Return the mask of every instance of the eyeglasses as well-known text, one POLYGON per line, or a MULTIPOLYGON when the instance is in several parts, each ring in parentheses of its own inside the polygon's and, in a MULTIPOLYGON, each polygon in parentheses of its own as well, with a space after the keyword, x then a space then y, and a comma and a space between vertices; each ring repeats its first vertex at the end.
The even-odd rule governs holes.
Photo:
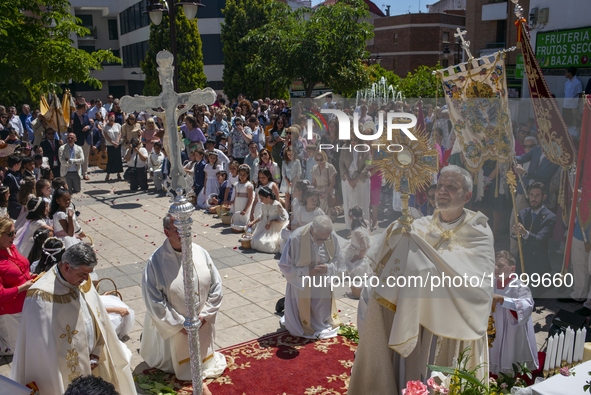
POLYGON ((249 123, 254 123, 257 121, 255 120, 249 120, 249 123))
POLYGON ((48 132, 47 135, 55 135, 55 132, 48 132))
POLYGON ((4 115, 3 114, 0 118, 8 118, 8 116, 4 115))
POLYGON ((529 148, 530 149, 535 147, 537 145, 524 145, 524 148, 529 148))
POLYGON ((324 160, 324 158, 322 157, 318 158, 315 158, 315 161, 318 162, 323 162, 324 160))
POLYGON ((286 132, 286 135, 290 135, 293 133, 289 132, 286 132))
POLYGON ((14 237, 16 235, 16 231, 11 231, 4 234, 7 235, 9 237, 14 237))
POLYGON ((275 123, 280 124, 284 124, 284 122, 282 121, 278 121, 275 123))
POLYGON ((268 156, 268 153, 265 152, 260 155, 262 156, 268 156))

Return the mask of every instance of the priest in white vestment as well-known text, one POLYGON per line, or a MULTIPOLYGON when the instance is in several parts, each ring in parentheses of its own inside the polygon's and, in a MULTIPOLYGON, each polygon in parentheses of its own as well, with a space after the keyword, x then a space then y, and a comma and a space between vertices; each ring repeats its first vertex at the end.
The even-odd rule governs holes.
POLYGON ((509 251, 501 251, 496 254, 495 264, 495 275, 496 279, 493 298, 493 303, 496 309, 493 315, 495 322, 496 336, 490 352, 489 372, 495 374, 502 372, 508 374, 513 374, 513 363, 526 364, 531 371, 536 370, 539 366, 537 347, 532 317, 534 302, 530 289, 517 278, 509 276, 516 270, 516 262, 514 256, 509 251))
MULTIPOLYGON (((186 312, 182 262, 182 247, 180 237, 172 216, 168 213, 163 220, 164 231, 167 237, 163 244, 155 251, 147 262, 142 281, 142 296, 147 309, 145 317, 140 349, 140 354, 149 366, 174 374, 181 380, 192 380, 188 339, 188 335, 184 327, 186 312)), ((199 297, 198 313, 201 324, 199 331, 200 348, 202 363, 203 379, 220 377, 227 365, 224 355, 214 351, 215 329, 216 318, 223 299, 221 278, 207 251, 196 244, 192 244, 192 252, 196 287, 194 291, 199 297)))
MULTIPOLYGON (((349 395, 399 394, 409 380, 426 381, 429 377, 427 364, 451 367, 455 358, 466 348, 470 347, 468 369, 488 362, 487 331, 493 293, 494 251, 492 230, 488 227, 486 216, 464 209, 472 194, 472 176, 464 169, 452 165, 442 169, 437 185, 435 199, 438 209, 434 214, 414 221, 411 232, 405 232, 401 224, 395 222, 382 234, 367 254, 379 280, 379 284, 370 291, 371 296, 366 311, 348 391, 349 395), (445 280, 444 274, 451 279, 437 284, 437 280, 445 280), (455 286, 448 281, 455 277, 455 286)), ((479 379, 487 377, 488 369, 484 365, 476 372, 479 379)))
POLYGON ((279 322, 294 336, 316 339, 324 339, 336 336, 341 323, 336 306, 333 292, 331 288, 330 276, 339 275, 342 256, 336 234, 333 230, 330 217, 323 215, 317 217, 310 223, 293 231, 284 249, 279 262, 279 267, 287 281, 284 315, 279 322))
POLYGON ((62 257, 62 261, 41 277, 27 292, 21 320, 21 331, 18 338, 11 369, 11 379, 25 385, 35 382, 40 391, 40 395, 54 395, 63 394, 71 381, 80 376, 94 374, 113 384, 120 394, 136 394, 130 363, 132 354, 118 338, 98 294, 89 277, 97 263, 96 254, 90 246, 82 242, 69 248, 62 257))

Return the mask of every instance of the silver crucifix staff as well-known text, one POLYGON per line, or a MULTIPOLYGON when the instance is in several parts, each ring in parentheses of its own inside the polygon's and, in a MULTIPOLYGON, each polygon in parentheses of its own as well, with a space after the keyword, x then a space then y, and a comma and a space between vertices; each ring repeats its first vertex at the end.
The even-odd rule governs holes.
POLYGON ((462 43, 461 44, 462 49, 467 52, 468 58, 468 59, 472 59, 473 57, 469 49, 470 45, 470 41, 466 41, 463 37, 467 34, 467 30, 461 31, 461 29, 457 27, 457 33, 454 33, 454 37, 458 38, 459 37, 462 43))
POLYGON ((165 126, 164 144, 171 166, 168 183, 170 188, 168 194, 175 200, 169 211, 175 218, 175 224, 178 230, 182 245, 182 262, 185 293, 185 301, 187 313, 184 325, 188 334, 193 390, 193 394, 202 395, 202 370, 198 330, 200 326, 198 315, 199 298, 206 295, 198 295, 194 292, 195 284, 194 267, 192 253, 191 228, 192 221, 191 217, 194 207, 187 199, 187 195, 192 193, 192 183, 183 168, 180 153, 184 147, 177 131, 177 124, 179 116, 186 112, 196 104, 213 104, 217 95, 211 88, 178 94, 174 91, 173 82, 174 69, 173 56, 169 51, 162 51, 157 54, 156 60, 159 65, 158 69, 162 92, 158 97, 130 96, 121 97, 120 105, 124 112, 147 111, 163 119, 165 126), (172 190, 176 191, 176 197, 172 195, 172 190))

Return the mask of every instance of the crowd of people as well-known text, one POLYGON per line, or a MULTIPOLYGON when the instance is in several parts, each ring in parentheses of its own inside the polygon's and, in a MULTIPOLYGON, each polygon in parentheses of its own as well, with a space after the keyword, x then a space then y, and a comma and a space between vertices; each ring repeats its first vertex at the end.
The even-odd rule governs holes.
MULTIPOLYGON (((63 393, 70 382, 100 366, 100 375, 122 393, 130 393, 129 350, 118 340, 131 330, 133 311, 120 301, 99 297, 89 278, 97 259, 89 247, 71 196, 81 191, 81 180, 88 180, 93 157, 106 153, 105 183, 114 175, 127 178, 131 190, 165 189, 171 166, 163 141, 165 134, 162 119, 147 112, 125 114, 119 106, 119 100, 109 96, 106 103, 77 97, 67 130, 55 131, 43 115, 25 105, 19 117, 14 107, 0 107, 0 152, 2 185, 0 189, 0 353, 15 355, 12 378, 26 385, 33 380, 63 393), (63 338, 72 346, 73 331, 86 331, 77 354, 83 366, 73 374, 72 363, 56 366, 60 373, 48 381, 36 374, 33 359, 32 339, 46 330, 62 342, 47 351, 69 359, 63 338), (44 303, 60 303, 66 306, 75 302, 82 313, 59 334, 49 318, 42 326, 44 303), (25 320, 32 330, 18 331, 25 320)), ((386 185, 375 161, 379 152, 356 147, 364 142, 355 133, 347 142, 339 141, 339 123, 335 116, 327 116, 327 123, 309 123, 300 102, 291 107, 283 100, 248 100, 243 94, 228 103, 220 94, 213 105, 196 105, 178 120, 183 146, 179 153, 185 170, 193 177, 194 204, 206 212, 230 216, 230 225, 236 232, 244 232, 256 251, 281 254, 279 268, 288 282, 281 323, 295 336, 322 338, 335 336, 340 322, 331 290, 326 287, 302 287, 301 276, 369 275, 377 270, 366 254, 382 235, 377 229, 391 225, 379 219, 402 210, 401 196, 396 186, 386 185), (334 223, 344 222, 344 237, 336 235, 334 223), (304 308, 300 305, 302 298, 316 302, 304 308), (349 149, 326 149, 344 143, 349 149)), ((560 183, 559 166, 550 162, 541 149, 533 120, 514 126, 516 164, 513 169, 520 177, 515 200, 518 222, 512 214, 514 209, 505 174, 509 165, 488 159, 477 173, 468 171, 446 107, 422 106, 417 101, 391 102, 384 105, 363 100, 358 103, 336 102, 328 94, 324 103, 311 101, 305 104, 314 110, 341 109, 363 134, 374 134, 386 112, 424 113, 427 137, 439 153, 439 173, 428 187, 410 197, 411 212, 417 218, 433 216, 438 208, 441 226, 448 230, 472 220, 480 210, 477 226, 488 230, 492 244, 510 245, 509 251, 488 251, 489 268, 500 281, 520 270, 517 235, 521 235, 526 273, 552 273, 550 239, 563 249, 566 230, 557 201, 560 183)), ((150 366, 174 373, 181 379, 190 379, 186 340, 180 238, 170 214, 163 223, 166 241, 149 259, 142 286, 147 311, 140 354, 150 366)), ((532 323, 533 295, 526 285, 520 283, 516 294, 495 286, 492 302, 519 316, 497 314, 502 330, 509 334, 491 350, 490 373, 511 372, 513 362, 538 364, 532 323)), ((207 377, 218 377, 225 369, 225 358, 214 351, 215 317, 222 300, 221 279, 207 251, 194 244, 193 252, 199 277, 196 292, 208 296, 200 302, 201 352, 207 377)), ((574 292, 563 301, 586 303, 577 313, 591 316, 587 270, 589 231, 576 223, 573 248, 574 292)), ((367 288, 351 286, 352 294, 360 299, 358 320, 361 332, 370 297, 367 288)))

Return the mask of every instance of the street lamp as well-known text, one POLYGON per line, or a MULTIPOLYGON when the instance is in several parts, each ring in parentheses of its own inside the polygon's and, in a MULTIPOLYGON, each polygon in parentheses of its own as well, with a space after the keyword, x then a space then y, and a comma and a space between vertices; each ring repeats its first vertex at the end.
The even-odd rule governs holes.
MULTIPOLYGON (((151 0, 144 13, 148 13, 152 23, 159 25, 162 21, 163 13, 168 11, 170 23, 171 51, 174 58, 174 62, 176 65, 176 57, 177 53, 176 48, 176 6, 183 6, 183 11, 188 20, 194 19, 197 13, 198 7, 204 7, 206 6, 198 1, 156 0, 151 0)), ((178 67, 175 67, 174 72, 174 80, 173 78, 175 92, 178 91, 178 67)))
POLYGON ((373 65, 374 64, 380 64, 382 60, 382 58, 379 54, 379 53, 375 56, 370 56, 366 59, 362 60, 362 62, 369 66, 373 65))

